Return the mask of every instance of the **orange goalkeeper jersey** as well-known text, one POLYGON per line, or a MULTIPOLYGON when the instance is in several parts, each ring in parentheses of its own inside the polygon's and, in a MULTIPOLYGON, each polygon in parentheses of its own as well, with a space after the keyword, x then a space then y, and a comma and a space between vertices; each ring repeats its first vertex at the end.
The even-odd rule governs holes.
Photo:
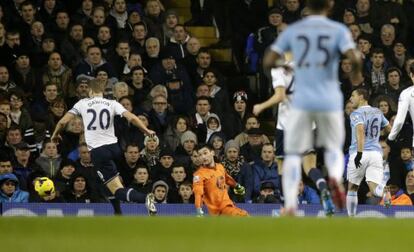
POLYGON ((236 187, 236 181, 229 175, 227 173, 222 164, 216 163, 214 168, 201 167, 194 173, 193 182, 193 189, 195 197, 195 207, 199 209, 202 205, 202 201, 206 205, 210 214, 215 215, 220 214, 221 210, 228 206, 234 206, 234 204, 230 198, 228 194, 228 186, 232 187, 236 187))

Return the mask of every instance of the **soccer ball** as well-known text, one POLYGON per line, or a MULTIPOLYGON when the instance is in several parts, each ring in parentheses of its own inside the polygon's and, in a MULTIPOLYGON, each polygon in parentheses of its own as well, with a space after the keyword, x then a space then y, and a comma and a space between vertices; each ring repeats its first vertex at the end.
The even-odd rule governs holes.
POLYGON ((36 192, 42 197, 49 196, 56 191, 55 190, 55 189, 53 181, 47 177, 41 177, 36 180, 34 186, 36 192))

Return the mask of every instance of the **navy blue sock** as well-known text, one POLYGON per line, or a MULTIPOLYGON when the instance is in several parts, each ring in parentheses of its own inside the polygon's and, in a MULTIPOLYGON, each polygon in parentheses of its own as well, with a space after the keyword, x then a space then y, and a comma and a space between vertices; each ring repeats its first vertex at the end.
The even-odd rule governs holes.
POLYGON ((316 168, 311 168, 311 169, 308 174, 308 175, 315 184, 317 187, 319 191, 321 191, 327 188, 327 184, 325 179, 324 179, 320 170, 316 168))
POLYGON ((112 205, 114 210, 114 214, 117 215, 122 215, 121 205, 120 204, 120 200, 113 198, 115 197, 110 197, 109 200, 112 205))
POLYGON ((131 188, 125 189, 127 188, 121 188, 117 190, 114 195, 116 199, 127 202, 129 202, 144 203, 145 201, 146 195, 135 190, 131 188))

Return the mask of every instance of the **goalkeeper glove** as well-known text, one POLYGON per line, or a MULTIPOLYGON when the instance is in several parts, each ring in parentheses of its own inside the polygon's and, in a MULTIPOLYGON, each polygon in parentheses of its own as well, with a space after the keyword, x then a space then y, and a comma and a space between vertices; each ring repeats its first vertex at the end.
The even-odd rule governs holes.
POLYGON ((245 195, 245 189, 242 185, 238 184, 237 184, 233 190, 236 195, 240 195, 241 196, 245 195))
POLYGON ((202 208, 197 208, 196 211, 196 216, 199 217, 203 217, 204 216, 204 212, 203 212, 202 208))

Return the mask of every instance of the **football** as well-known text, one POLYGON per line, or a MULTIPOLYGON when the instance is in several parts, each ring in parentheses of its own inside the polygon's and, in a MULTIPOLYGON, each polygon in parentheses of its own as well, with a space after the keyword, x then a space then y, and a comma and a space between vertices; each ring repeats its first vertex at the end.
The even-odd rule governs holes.
POLYGON ((53 181, 47 177, 41 177, 35 181, 34 188, 35 186, 35 191, 42 197, 49 196, 56 191, 55 190, 55 189, 53 181))

